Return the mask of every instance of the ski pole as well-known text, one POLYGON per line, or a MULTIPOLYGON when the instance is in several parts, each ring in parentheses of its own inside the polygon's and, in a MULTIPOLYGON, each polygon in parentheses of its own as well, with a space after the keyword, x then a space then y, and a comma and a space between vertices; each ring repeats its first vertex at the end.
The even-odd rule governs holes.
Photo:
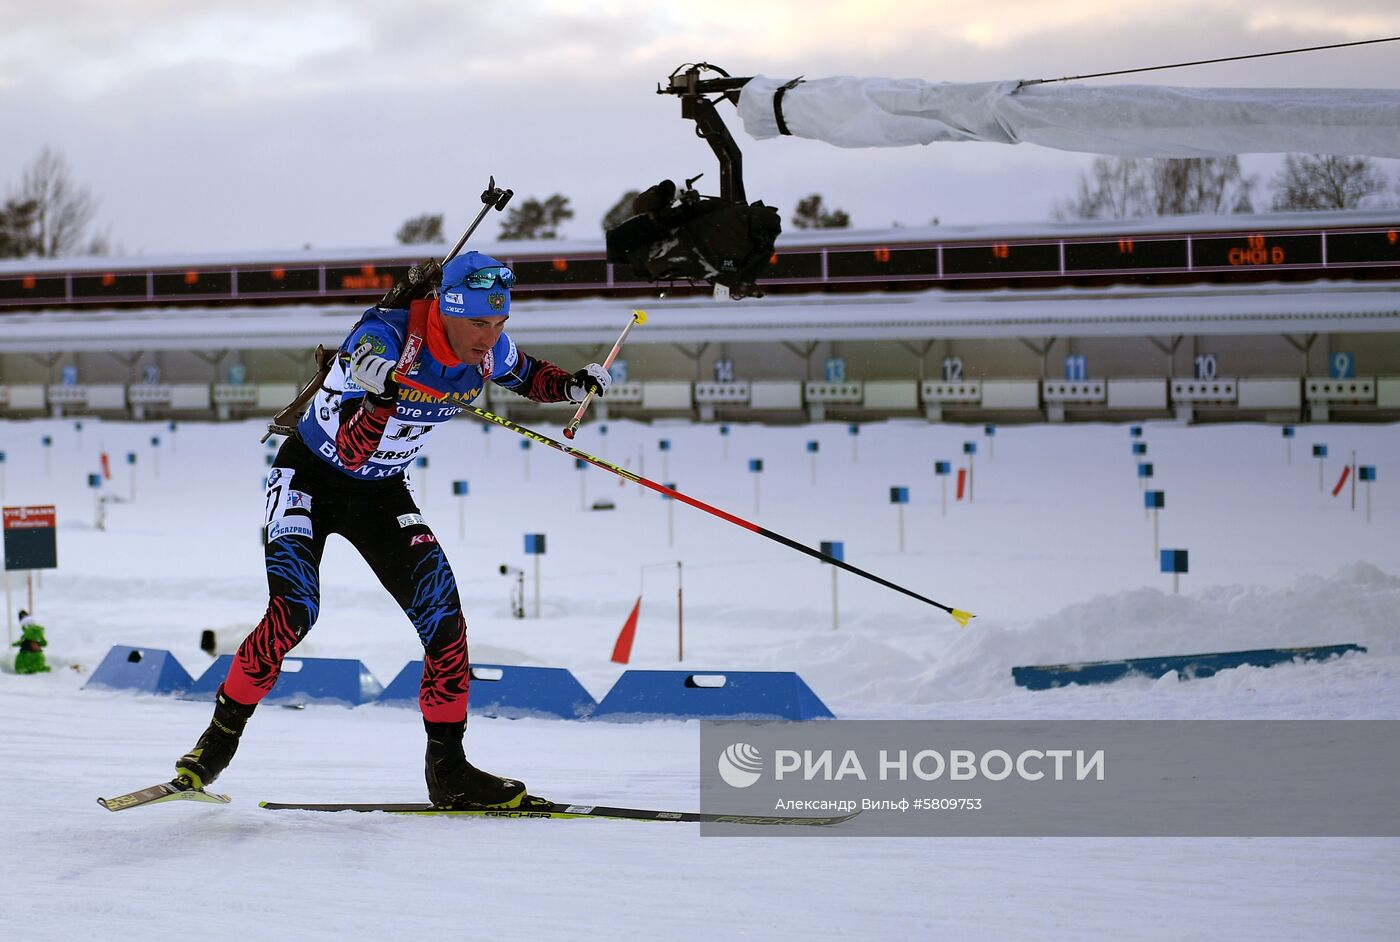
MULTIPOLYGON (((966 611, 956 609, 781 535, 714 506, 592 455, 477 407, 468 404, 465 409, 479 418, 500 426, 541 444, 581 460, 673 499, 679 500, 705 512, 786 546, 947 612, 964 628, 974 615, 966 611)), ((392 377, 399 385, 411 388, 433 399, 442 400, 447 398, 441 393, 393 370, 392 377)))
MULTIPOLYGON (((634 325, 645 324, 647 317, 646 312, 641 310, 632 310, 631 317, 602 365, 605 371, 610 368, 629 332, 634 325)), ((583 416, 594 396, 593 392, 589 391, 570 421, 563 430, 564 437, 569 440, 573 439, 583 416)))

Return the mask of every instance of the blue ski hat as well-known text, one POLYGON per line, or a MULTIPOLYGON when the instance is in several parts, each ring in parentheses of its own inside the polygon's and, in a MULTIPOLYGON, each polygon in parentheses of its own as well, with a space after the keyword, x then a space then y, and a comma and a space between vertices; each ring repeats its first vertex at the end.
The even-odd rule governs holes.
POLYGON ((439 295, 439 309, 443 316, 460 318, 505 315, 509 315, 510 299, 510 287, 516 282, 512 270, 495 258, 473 251, 468 251, 456 256, 444 266, 439 295))

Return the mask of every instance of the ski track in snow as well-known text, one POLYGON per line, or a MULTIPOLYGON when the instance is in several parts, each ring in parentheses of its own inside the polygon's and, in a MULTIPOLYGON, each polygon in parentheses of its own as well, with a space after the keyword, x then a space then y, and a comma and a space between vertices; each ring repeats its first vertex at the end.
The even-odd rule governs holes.
MULTIPOLYGON (((813 849, 781 835, 702 839, 690 824, 423 819, 260 811, 255 801, 422 800, 422 731, 415 710, 262 707, 220 788, 236 797, 228 808, 181 802, 111 815, 93 800, 163 779, 208 719, 208 704, 80 688, 112 643, 167 648, 197 677, 210 659, 197 649, 200 629, 213 627, 226 651, 259 619, 266 597, 258 535, 264 455, 259 426, 85 421, 0 422, 4 503, 57 503, 61 569, 43 574, 36 601, 56 672, 28 678, 0 672, 0 763, 6 784, 0 890, 9 939, 148 938, 178 933, 213 939, 410 938, 447 933, 539 939, 698 938, 950 938, 1391 939, 1400 913, 1400 839, 1015 839, 825 838, 813 849), (87 478, 103 448, 113 457, 107 531, 97 532, 87 478)), ((675 546, 668 545, 666 502, 499 431, 463 421, 441 432, 414 487, 459 576, 474 661, 567 666, 599 698, 625 669, 608 661, 613 639, 640 591, 644 600, 632 668, 675 668, 675 559, 684 559, 686 668, 796 670, 842 719, 1400 719, 1400 552, 1390 470, 1400 466, 1395 426, 1299 426, 1290 465, 1276 426, 1145 426, 1155 488, 1167 491, 1161 545, 1189 548, 1192 567, 1178 596, 1156 567, 1125 425, 1000 427, 994 445, 976 428, 899 421, 866 425, 855 442, 842 424, 789 427, 734 425, 727 445, 712 426, 610 422, 607 437, 584 425, 578 444, 808 545, 842 539, 848 562, 979 615, 965 631, 940 612, 841 572, 839 630, 832 629, 830 568, 733 526, 673 503, 675 546), (1033 693, 1011 685, 1011 665, 1345 642, 1370 650, 1326 663, 1238 669, 1190 682, 1151 678, 1033 693), (533 612, 533 562, 521 553, 525 532, 547 532, 539 619, 511 619, 502 562, 527 570, 526 609, 533 612), (1369 525, 1330 489, 1351 450, 1380 470, 1369 525), (976 440, 975 503, 940 504, 933 460, 959 461, 966 440, 976 440), (903 554, 888 487, 910 487, 903 554), (465 540, 451 479, 470 479, 465 540), (1321 493, 1312 442, 1331 447, 1321 493), (815 486, 805 441, 821 441, 815 486), (581 506, 605 496, 617 510, 587 513, 581 506), (747 459, 765 459, 757 496, 747 459)), ((473 718, 467 746, 474 760, 557 800, 670 808, 698 807, 698 723, 607 724, 473 718)), ((420 653, 410 627, 352 551, 334 540, 326 556, 321 619, 295 655, 361 658, 383 684, 420 653)))

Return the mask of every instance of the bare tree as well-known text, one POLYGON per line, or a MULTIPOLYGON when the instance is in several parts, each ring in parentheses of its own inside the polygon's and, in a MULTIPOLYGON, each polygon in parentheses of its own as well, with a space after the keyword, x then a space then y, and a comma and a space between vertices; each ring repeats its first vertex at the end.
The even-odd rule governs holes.
POLYGON ((443 214, 425 214, 411 218, 403 223, 396 233, 396 239, 401 244, 408 245, 443 242, 443 214))
POLYGON ((1056 204, 1052 213, 1059 219, 1116 219, 1134 216, 1156 216, 1195 213, 1247 213, 1253 211, 1252 194, 1257 179, 1243 175, 1236 155, 1227 157, 1143 159, 1099 156, 1095 158, 1090 170, 1081 176, 1076 198, 1056 204))
POLYGON ((557 227, 562 221, 574 217, 574 211, 568 207, 569 199, 561 194, 554 194, 542 202, 534 198, 527 199, 517 206, 510 209, 502 224, 499 236, 500 240, 558 239, 557 227))
POLYGON ((627 190, 606 213, 602 221, 602 228, 606 232, 614 228, 618 225, 637 214, 634 203, 640 192, 636 190, 627 190))
POLYGON ((32 239, 27 252, 43 257, 53 257, 75 253, 83 243, 86 231, 96 212, 97 202, 88 189, 76 183, 66 159, 58 152, 46 146, 38 156, 23 172, 17 198, 20 203, 33 203, 36 207, 33 218, 32 239))
POLYGON ((1272 207, 1275 211, 1298 211, 1355 209, 1386 188, 1386 181, 1375 164, 1365 156, 1310 155, 1287 154, 1283 168, 1270 180, 1274 195, 1272 207))
POLYGON ((792 221, 795 228, 806 229, 847 228, 850 224, 849 216, 844 210, 838 209, 827 210, 823 204, 823 197, 818 194, 812 194, 796 203, 792 221))

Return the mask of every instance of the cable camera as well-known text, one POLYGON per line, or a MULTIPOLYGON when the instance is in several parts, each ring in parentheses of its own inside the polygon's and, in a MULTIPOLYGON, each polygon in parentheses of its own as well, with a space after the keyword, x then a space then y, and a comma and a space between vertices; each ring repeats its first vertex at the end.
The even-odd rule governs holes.
POLYGON ((716 93, 736 104, 745 78, 732 78, 716 67, 703 63, 678 69, 657 94, 675 94, 682 100, 682 117, 696 122, 696 134, 707 141, 720 162, 721 182, 719 196, 703 196, 693 187, 699 176, 689 179, 681 190, 669 179, 643 191, 634 201, 634 215, 606 232, 607 257, 610 262, 626 265, 639 277, 652 282, 673 281, 705 282, 734 299, 763 295, 756 282, 769 266, 782 224, 777 209, 761 202, 747 203, 742 180, 742 155, 707 94, 716 93), (717 71, 723 78, 701 80, 701 70, 717 71))

